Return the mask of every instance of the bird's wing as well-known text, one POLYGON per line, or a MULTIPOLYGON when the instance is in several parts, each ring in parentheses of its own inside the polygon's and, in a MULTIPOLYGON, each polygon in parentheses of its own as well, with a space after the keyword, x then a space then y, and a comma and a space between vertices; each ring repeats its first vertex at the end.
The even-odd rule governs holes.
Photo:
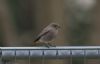
POLYGON ((37 42, 43 35, 47 34, 50 30, 45 28, 38 36, 34 41, 35 42, 37 42))

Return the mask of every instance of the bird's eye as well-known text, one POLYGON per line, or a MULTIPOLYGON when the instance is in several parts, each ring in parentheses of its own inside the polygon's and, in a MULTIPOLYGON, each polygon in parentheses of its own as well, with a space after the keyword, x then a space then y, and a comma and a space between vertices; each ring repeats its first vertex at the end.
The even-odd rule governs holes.
POLYGON ((57 27, 57 25, 53 25, 53 27, 57 27))

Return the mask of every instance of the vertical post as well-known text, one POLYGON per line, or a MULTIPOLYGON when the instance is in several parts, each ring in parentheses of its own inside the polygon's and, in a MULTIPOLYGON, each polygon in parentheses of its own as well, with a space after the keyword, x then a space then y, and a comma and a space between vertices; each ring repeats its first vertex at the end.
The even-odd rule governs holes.
POLYGON ((0 48, 0 64, 2 64, 2 52, 0 48))

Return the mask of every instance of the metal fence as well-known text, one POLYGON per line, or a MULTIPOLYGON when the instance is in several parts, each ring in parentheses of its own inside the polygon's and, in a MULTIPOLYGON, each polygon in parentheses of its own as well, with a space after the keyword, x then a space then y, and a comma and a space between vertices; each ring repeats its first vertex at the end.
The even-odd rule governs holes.
POLYGON ((90 58, 100 58, 100 46, 60 46, 56 47, 49 47, 51 48, 45 47, 0 47, 0 58, 2 63, 2 60, 8 60, 23 59, 31 59, 35 58, 39 59, 40 58, 55 59, 57 58, 58 59, 63 59, 72 57, 77 58, 83 57, 90 58))

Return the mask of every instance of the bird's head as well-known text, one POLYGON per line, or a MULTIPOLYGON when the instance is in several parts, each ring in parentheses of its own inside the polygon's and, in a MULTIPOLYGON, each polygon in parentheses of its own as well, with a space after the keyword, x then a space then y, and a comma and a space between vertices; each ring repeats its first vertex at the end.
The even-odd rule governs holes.
POLYGON ((59 24, 55 23, 51 23, 50 25, 55 28, 57 29, 61 28, 59 24))

